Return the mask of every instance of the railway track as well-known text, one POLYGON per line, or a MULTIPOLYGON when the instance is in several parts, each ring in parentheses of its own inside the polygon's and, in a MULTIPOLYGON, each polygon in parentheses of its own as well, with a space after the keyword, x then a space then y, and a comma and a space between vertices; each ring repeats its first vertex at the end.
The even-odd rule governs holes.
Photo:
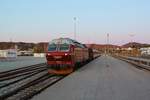
POLYGON ((11 84, 22 80, 32 76, 42 71, 46 70, 46 64, 44 63, 40 64, 38 64, 26 67, 15 69, 9 71, 1 72, 0 73, 0 88, 7 86, 11 84))
POLYGON ((34 70, 42 68, 45 68, 46 64, 47 63, 40 63, 42 64, 38 64, 25 67, 20 68, 7 71, 1 72, 0 73, 0 79, 4 77, 6 77, 19 74, 22 73, 34 70))
POLYGON ((46 68, 46 64, 42 63, 44 64, 39 64, 26 67, 4 72, 0 72, 0 100, 20 100, 25 99, 25 100, 30 98, 36 94, 40 92, 49 86, 53 84, 63 78, 63 76, 49 75, 47 72, 46 68))
MULTIPOLYGON (((52 75, 48 74, 45 63, 41 64, 39 64, 17 69, 4 72, 0 72, 0 100, 27 100, 31 98, 35 95, 39 93, 48 87, 52 85, 65 77, 65 76, 52 75)), ((81 67, 88 63, 88 62, 84 64, 77 69, 75 70, 77 70, 81 67)))
POLYGON ((59 76, 51 75, 47 75, 45 76, 39 80, 34 81, 25 85, 24 89, 21 89, 21 91, 10 97, 6 98, 6 100, 18 100, 16 99, 21 100, 27 100, 31 98, 35 95, 43 91, 43 90, 57 82, 63 78, 65 77, 63 76, 59 76))
POLYGON ((15 78, 8 80, 7 80, 0 82, 1 84, 0 83, 0 88, 2 88, 10 85, 18 82, 33 76, 34 75, 35 75, 45 70, 38 70, 36 71, 32 72, 34 73, 25 74, 22 76, 18 77, 14 79, 15 78))

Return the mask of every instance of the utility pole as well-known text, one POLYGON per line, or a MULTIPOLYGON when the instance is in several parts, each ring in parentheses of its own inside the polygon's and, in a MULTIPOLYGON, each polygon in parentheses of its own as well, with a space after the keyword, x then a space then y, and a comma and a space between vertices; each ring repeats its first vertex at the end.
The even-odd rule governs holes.
POLYGON ((74 40, 76 40, 76 19, 78 18, 75 17, 73 18, 74 22, 74 40))
POLYGON ((107 35, 107 52, 109 55, 109 32, 107 35))
POLYGON ((13 43, 11 42, 13 42, 11 37, 10 39, 10 45, 9 49, 12 49, 13 47, 13 43))
POLYGON ((131 48, 133 48, 132 42, 133 43, 134 42, 133 40, 133 36, 134 38, 135 34, 129 34, 129 35, 131 38, 131 48))
POLYGON ((132 56, 136 53, 134 53, 134 48, 135 48, 133 43, 134 41, 133 40, 133 36, 134 38, 135 34, 129 34, 131 38, 131 47, 130 56, 132 56))

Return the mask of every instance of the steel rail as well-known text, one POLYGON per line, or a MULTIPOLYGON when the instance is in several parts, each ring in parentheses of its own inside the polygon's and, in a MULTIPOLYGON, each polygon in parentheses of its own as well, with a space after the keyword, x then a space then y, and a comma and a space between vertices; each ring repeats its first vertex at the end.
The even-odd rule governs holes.
POLYGON ((26 71, 30 69, 35 69, 40 67, 44 65, 46 65, 46 63, 40 63, 42 64, 38 64, 25 67, 14 69, 8 71, 0 72, 0 78, 3 77, 8 76, 13 74, 20 73, 26 71))
POLYGON ((7 100, 17 100, 15 99, 23 100, 27 100, 31 98, 35 95, 41 92, 47 88, 51 86, 57 82, 64 78, 64 76, 50 76, 45 79, 46 80, 43 79, 39 81, 38 82, 38 83, 33 84, 27 88, 26 88, 20 92, 15 95, 12 96, 7 98, 7 100))
POLYGON ((10 95, 14 94, 22 89, 26 88, 28 85, 32 83, 37 81, 38 80, 39 80, 43 77, 47 76, 49 74, 45 71, 40 73, 39 73, 34 76, 31 77, 25 80, 21 81, 18 82, 20 83, 13 84, 8 87, 2 88, 1 87, 0 93, 1 91, 0 96, 0 100, 2 99, 2 100, 8 96, 12 96, 10 95))
POLYGON ((25 75, 20 78, 16 79, 17 80, 13 79, 12 81, 8 80, 11 82, 2 82, 5 84, 1 85, 0 84, 0 88, 2 88, 10 85, 18 82, 28 78, 39 73, 43 71, 45 71, 45 69, 41 69, 43 70, 39 70, 32 72, 34 73, 30 73, 25 75))

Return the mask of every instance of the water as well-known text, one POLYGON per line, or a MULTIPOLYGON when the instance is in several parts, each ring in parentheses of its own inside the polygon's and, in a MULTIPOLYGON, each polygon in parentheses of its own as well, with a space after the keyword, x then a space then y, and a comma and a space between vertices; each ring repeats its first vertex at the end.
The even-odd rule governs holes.
POLYGON ((8 61, 0 61, 0 72, 10 70, 12 69, 19 68, 31 65, 42 63, 46 62, 46 58, 36 58, 32 56, 22 56, 18 57, 16 60, 8 61))

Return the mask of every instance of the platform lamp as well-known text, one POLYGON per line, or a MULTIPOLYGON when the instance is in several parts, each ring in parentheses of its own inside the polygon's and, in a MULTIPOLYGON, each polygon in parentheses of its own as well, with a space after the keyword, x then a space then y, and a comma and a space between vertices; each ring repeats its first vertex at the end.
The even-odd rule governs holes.
POLYGON ((107 35, 107 52, 109 55, 109 32, 107 35))
POLYGON ((131 38, 131 49, 130 56, 134 56, 131 54, 134 54, 134 51, 132 51, 134 48, 133 41, 134 43, 133 38, 135 35, 136 34, 131 33, 133 34, 129 34, 129 35, 131 38))
POLYGON ((75 17, 73 18, 74 22, 74 40, 76 40, 76 22, 77 18, 75 17))
POLYGON ((133 48, 132 42, 133 44, 133 37, 136 35, 134 34, 129 34, 129 35, 131 38, 131 48, 133 48))

